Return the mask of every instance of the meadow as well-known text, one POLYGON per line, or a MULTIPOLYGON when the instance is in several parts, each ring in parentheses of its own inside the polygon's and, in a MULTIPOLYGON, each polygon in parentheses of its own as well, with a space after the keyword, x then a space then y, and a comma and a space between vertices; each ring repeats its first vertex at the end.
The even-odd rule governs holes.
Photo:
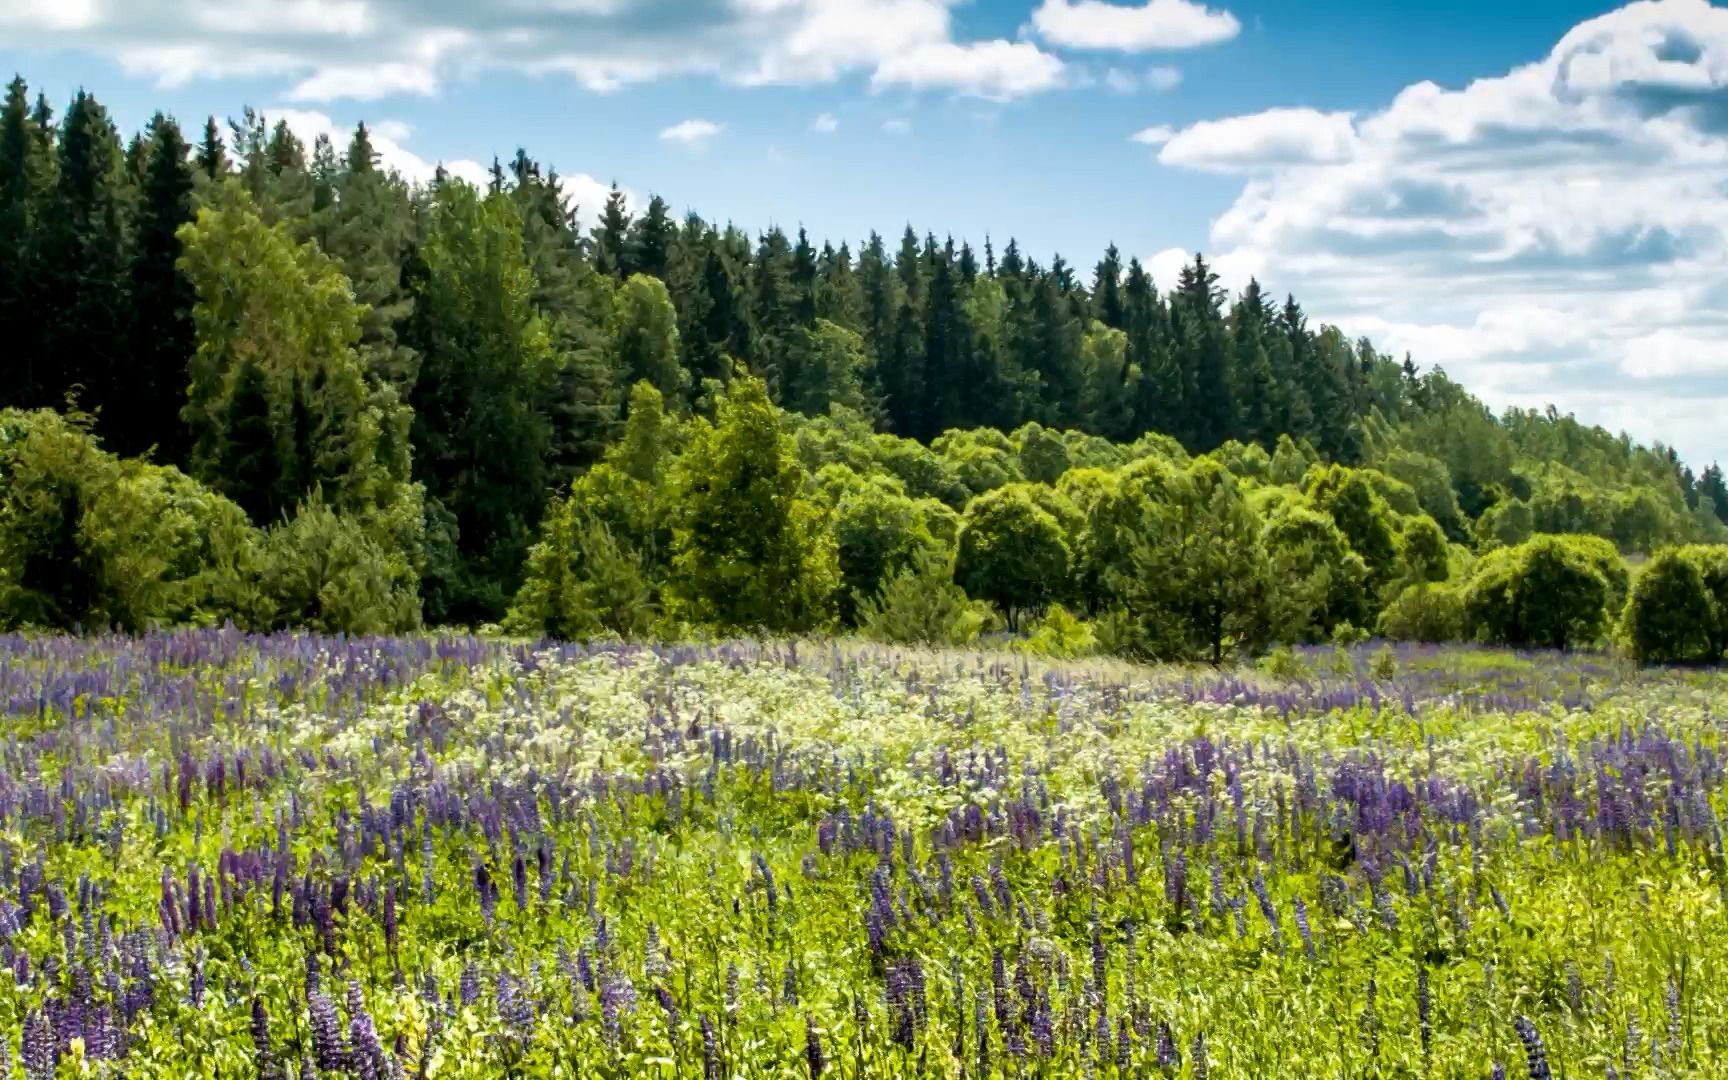
POLYGON ((463 637, 339 638, 204 630, 121 637, 0 636, 0 1072, 3 1077, 1030 1077, 1704 1077, 1728 1072, 1728 952, 1722 835, 1724 679, 1704 672, 1641 671, 1606 658, 1451 647, 1293 651, 1268 672, 1045 663, 1007 652, 937 653, 841 642, 649 647, 539 646, 463 637))

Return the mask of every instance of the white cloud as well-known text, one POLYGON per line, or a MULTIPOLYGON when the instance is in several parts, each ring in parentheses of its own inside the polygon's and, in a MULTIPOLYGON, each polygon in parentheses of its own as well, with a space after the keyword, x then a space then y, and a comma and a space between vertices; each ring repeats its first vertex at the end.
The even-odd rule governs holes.
POLYGON ((1060 59, 1039 49, 1033 43, 997 41, 969 44, 935 43, 885 58, 877 68, 871 84, 878 90, 896 85, 927 89, 947 89, 968 95, 1001 102, 1062 86, 1065 67, 1060 59))
POLYGON ((1153 66, 1141 73, 1118 67, 1110 67, 1104 72, 1103 81, 1106 87, 1117 94, 1132 94, 1144 89, 1162 93, 1172 90, 1182 83, 1182 74, 1179 69, 1169 66, 1153 66))
POLYGON ((677 143, 694 148, 701 147, 722 133, 725 126, 703 119, 689 119, 663 129, 658 136, 660 140, 677 143))
POLYGON ((901 136, 911 133, 911 122, 903 118, 893 118, 883 122, 882 129, 884 133, 895 136, 901 136))
POLYGON ((1162 49, 1178 49, 1212 45, 1232 39, 1241 31, 1240 22, 1227 10, 1214 10, 1191 0, 1149 0, 1139 5, 1125 5, 1094 0, 1043 0, 1032 16, 1032 27, 1047 43, 1075 49, 1135 52, 1162 49))
POLYGON ((1130 137, 1130 141, 1146 145, 1160 145, 1168 142, 1176 133, 1170 125, 1160 124, 1148 127, 1137 132, 1130 137))
POLYGON ((1352 118, 1346 113, 1324 113, 1308 108, 1270 109, 1262 113, 1199 122, 1165 139, 1159 160, 1167 164, 1212 171, 1249 171, 1301 164, 1347 161, 1355 153, 1356 139, 1352 118))
POLYGON ((435 94, 454 77, 496 70, 567 76, 596 93, 675 76, 707 77, 745 86, 831 82, 849 74, 880 76, 884 84, 917 83, 1004 97, 1052 89, 1061 63, 1025 41, 956 39, 951 9, 963 0, 521 0, 477 5, 466 0, 0 0, 0 29, 8 46, 89 50, 116 57, 128 72, 167 84, 236 76, 283 79, 287 98, 302 102, 435 94))
POLYGON ((832 134, 838 130, 839 121, 832 113, 822 113, 813 121, 812 128, 815 132, 822 134, 832 134))
POLYGON ((1235 203, 1212 223, 1208 251, 1219 267, 1251 268, 1268 285, 1297 294, 1314 318, 1337 322, 1348 334, 1368 334, 1386 351, 1440 364, 1495 406, 1555 404, 1584 418, 1672 444, 1693 461, 1728 455, 1728 259, 1728 11, 1700 0, 1645 0, 1575 26, 1543 59, 1456 89, 1416 82, 1381 108, 1352 116, 1291 108, 1192 125, 1161 143, 1161 162, 1243 175, 1235 203))
POLYGON ((1182 74, 1179 69, 1169 66, 1155 66, 1148 69, 1145 75, 1145 82, 1148 87, 1159 92, 1167 92, 1179 86, 1182 80, 1182 74))

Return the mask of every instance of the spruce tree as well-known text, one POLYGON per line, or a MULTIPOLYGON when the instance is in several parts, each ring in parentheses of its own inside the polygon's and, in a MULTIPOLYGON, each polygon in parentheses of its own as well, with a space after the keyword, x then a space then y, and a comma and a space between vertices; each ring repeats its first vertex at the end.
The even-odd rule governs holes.
POLYGON ((595 267, 601 273, 622 281, 635 271, 635 262, 630 247, 631 219, 622 190, 615 184, 612 188, 593 233, 595 267))
POLYGON ((39 381, 43 371, 38 358, 40 319, 33 313, 40 282, 36 273, 46 192, 52 176, 49 147, 31 115, 27 86, 22 78, 16 78, 8 85, 4 108, 0 115, 0 340, 6 343, 0 363, 0 406, 33 407, 49 399, 39 381))
POLYGON ((149 126, 147 166, 137 205, 136 241, 131 268, 133 312, 129 361, 120 367, 118 393, 104 428, 109 448, 125 456, 137 455, 152 445, 158 446, 160 460, 181 465, 190 446, 177 414, 186 392, 188 364, 196 345, 191 313, 195 297, 190 283, 176 265, 181 254, 179 230, 193 219, 194 166, 189 159, 189 149, 175 121, 158 113, 149 126))
POLYGON ((1113 329, 1126 329, 1126 304, 1122 291, 1122 267, 1119 250, 1112 243, 1095 270, 1092 299, 1092 317, 1113 329))
POLYGON ((103 106, 81 90, 66 113, 58 142, 58 166, 53 199, 39 223, 41 245, 38 311, 53 314, 43 319, 38 351, 40 379, 50 401, 56 401, 75 386, 81 388, 80 401, 86 412, 97 412, 116 400, 120 370, 128 360, 132 316, 129 291, 131 256, 127 232, 127 208, 131 201, 120 137, 103 106))
POLYGON ((671 258, 671 248, 676 235, 676 228, 670 218, 668 205, 659 195, 651 197, 643 216, 635 221, 631 228, 628 245, 633 263, 631 272, 649 275, 663 280, 667 277, 671 258))

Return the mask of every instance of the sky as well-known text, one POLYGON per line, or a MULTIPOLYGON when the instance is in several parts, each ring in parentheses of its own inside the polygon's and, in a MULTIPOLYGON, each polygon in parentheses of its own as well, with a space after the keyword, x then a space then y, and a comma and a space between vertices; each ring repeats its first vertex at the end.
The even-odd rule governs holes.
POLYGON ((1697 467, 1728 454, 1728 9, 1700 0, 1646 0, 1624 6, 1551 0, 1457 0, 1428 4, 1299 0, 335 0, 0 0, 0 60, 62 106, 79 86, 99 96, 128 132, 161 108, 188 126, 253 105, 307 136, 368 121, 390 163, 424 179, 439 162, 468 177, 520 147, 566 176, 590 223, 609 184, 756 231, 776 224, 836 241, 913 227, 979 243, 1016 238, 1028 253, 1090 268, 1110 242, 1147 263, 1164 286, 1193 252, 1203 252, 1233 289, 1255 277, 1276 294, 1293 293, 1313 317, 1446 372, 1494 406, 1548 406, 1677 450, 1697 467))

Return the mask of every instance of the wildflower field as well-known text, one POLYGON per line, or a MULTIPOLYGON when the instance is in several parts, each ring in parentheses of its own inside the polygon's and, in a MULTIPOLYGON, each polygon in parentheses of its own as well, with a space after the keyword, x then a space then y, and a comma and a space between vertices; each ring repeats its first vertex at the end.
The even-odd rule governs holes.
POLYGON ((528 646, 466 638, 340 639, 201 631, 124 638, 0 637, 0 1076, 438 1077, 1698 1077, 1728 1075, 1728 952, 1722 836, 1724 680, 1704 673, 1637 672, 1606 660, 1451 649, 1296 653, 1272 676, 1029 661, 1013 654, 932 654, 830 642, 673 648, 528 646))

